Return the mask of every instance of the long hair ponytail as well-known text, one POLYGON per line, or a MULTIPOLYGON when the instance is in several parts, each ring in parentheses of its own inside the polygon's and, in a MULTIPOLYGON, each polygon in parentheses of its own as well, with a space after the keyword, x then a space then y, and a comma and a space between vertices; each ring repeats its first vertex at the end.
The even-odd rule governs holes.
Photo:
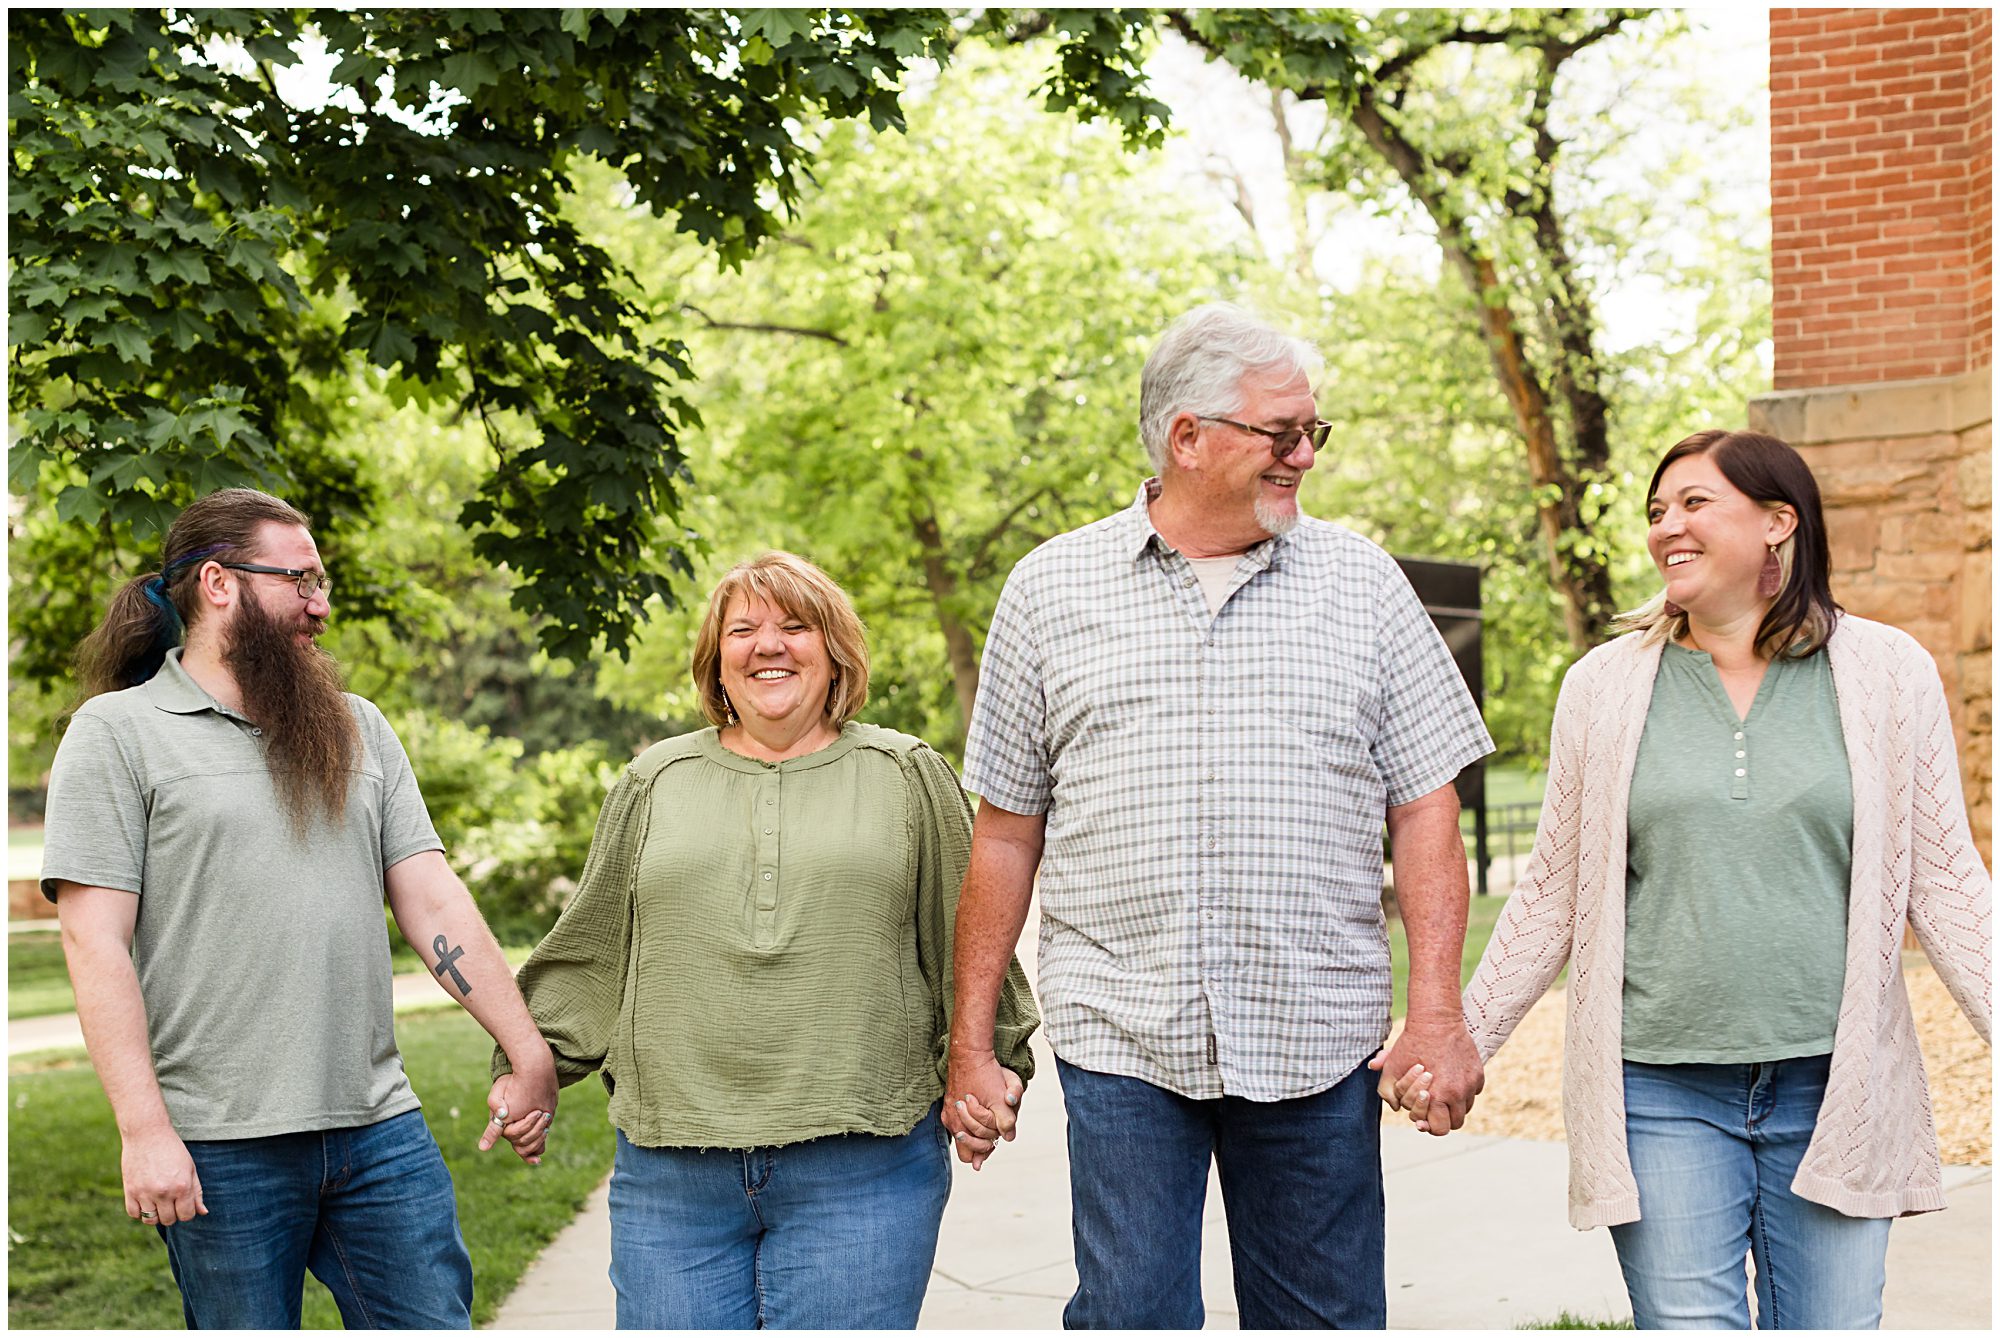
POLYGON ((196 608, 194 593, 202 563, 208 559, 239 561, 253 557, 257 529, 266 522, 310 528, 309 518, 282 500, 252 489, 234 488, 217 491, 194 502, 180 514, 166 535, 162 569, 127 581, 113 596, 103 620, 78 646, 76 673, 84 699, 142 684, 158 673, 168 651, 182 642, 188 614, 196 608))

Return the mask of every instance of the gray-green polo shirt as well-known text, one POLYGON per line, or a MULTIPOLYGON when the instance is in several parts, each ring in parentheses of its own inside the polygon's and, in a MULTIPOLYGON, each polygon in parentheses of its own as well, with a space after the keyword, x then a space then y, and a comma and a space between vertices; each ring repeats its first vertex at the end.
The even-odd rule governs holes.
POLYGON ((360 752, 344 816, 336 828, 320 816, 301 840, 280 808, 257 726, 223 707, 188 676, 175 649, 154 679, 138 687, 93 698, 78 710, 57 752, 47 802, 42 891, 53 899, 56 879, 128 891, 141 897, 132 951, 147 1013, 154 1066, 173 1125, 184 1140, 242 1138, 371 1124, 416 1107, 393 1036, 389 952, 383 909, 385 870, 414 853, 441 848, 400 741, 373 703, 348 694, 360 732, 360 752))

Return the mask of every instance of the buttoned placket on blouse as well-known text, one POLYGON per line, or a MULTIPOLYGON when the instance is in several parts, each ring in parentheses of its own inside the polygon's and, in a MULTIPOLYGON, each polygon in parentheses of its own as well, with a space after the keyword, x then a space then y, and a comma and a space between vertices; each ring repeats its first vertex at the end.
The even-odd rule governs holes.
POLYGON ((753 941, 757 947, 769 947, 775 942, 778 898, 779 851, 782 823, 782 769, 772 765, 756 786, 758 815, 752 819, 758 830, 755 840, 758 876, 754 901, 756 910, 753 941))
MULTIPOLYGON (((1217 936, 1227 934, 1226 900, 1220 872, 1224 866, 1223 844, 1228 818, 1222 804, 1223 732, 1215 730, 1197 730, 1202 747, 1196 772, 1203 780, 1197 800, 1196 849, 1197 973, 1209 1021, 1202 1062, 1222 1070, 1219 1036, 1227 1027, 1227 991, 1215 978, 1213 963, 1227 963, 1230 953, 1217 936)), ((1219 608, 1211 610, 1202 584, 1184 555, 1156 536, 1152 551, 1167 582, 1167 593, 1190 618, 1196 639, 1196 696, 1206 716, 1217 716, 1228 699, 1219 666, 1223 663, 1220 626, 1236 595, 1271 563, 1275 541, 1267 541, 1243 553, 1219 608)), ((1225 1092, 1230 1088, 1226 1075, 1219 1072, 1225 1092)))
POLYGON ((1733 799, 1745 800, 1749 799, 1750 741, 1751 723, 1758 718, 1760 707, 1770 691, 1776 668, 1775 664, 1767 667, 1748 711, 1739 719, 1710 654, 1691 648, 1679 648, 1701 659, 1703 672, 1697 675, 1704 685, 1706 698, 1726 724, 1732 736, 1733 756, 1727 769, 1731 777, 1730 794, 1733 799))

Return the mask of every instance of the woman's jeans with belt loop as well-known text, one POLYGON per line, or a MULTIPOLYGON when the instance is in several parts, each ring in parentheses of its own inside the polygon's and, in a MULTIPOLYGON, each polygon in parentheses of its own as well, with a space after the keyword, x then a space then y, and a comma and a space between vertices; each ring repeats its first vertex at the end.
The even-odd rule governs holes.
POLYGON ((619 1133, 609 1199, 612 1233, 611 1266, 619 1329, 914 1329, 926 1291, 951 1178, 949 1139, 935 1103, 909 1133, 894 1137, 848 1134, 753 1149, 638 1148, 619 1133))
POLYGON ((1813 1132, 1828 1076, 1830 1055, 1745 1064, 1623 1064, 1628 1146, 1639 1192, 1641 1220, 1610 1228, 1632 1303, 1636 1328, 1750 1328, 1745 1254, 1754 1260, 1758 1329, 1878 1329, 1891 1218, 1854 1218, 1796 1196, 1790 1188, 1813 1132))
POLYGON ((348 1329, 469 1329, 473 1290, 471 1264, 460 1234, 452 1180, 420 1110, 412 1110, 368 1126, 232 1140, 189 1141, 186 1145, 200 1179, 207 1215, 156 1229, 165 1241, 189 1328, 297 1329, 300 1325, 304 1276, 308 1268, 330 1291, 348 1329))

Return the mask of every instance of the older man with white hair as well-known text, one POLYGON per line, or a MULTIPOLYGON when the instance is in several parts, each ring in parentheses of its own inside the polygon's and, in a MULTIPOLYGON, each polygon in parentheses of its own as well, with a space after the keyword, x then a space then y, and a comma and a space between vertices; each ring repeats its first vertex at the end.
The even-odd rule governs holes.
POLYGON ((947 1118, 962 1158, 976 1166, 1014 1132, 1016 1100, 990 1048, 996 998, 1039 871, 1042 915, 1039 993, 1067 1104, 1078 1289, 1064 1312, 1067 1327, 1200 1328, 1200 1239, 1209 1163, 1219 1165, 1243 1327, 1384 1327, 1380 1114, 1368 1061, 1390 1032, 1391 960, 1380 906, 1383 820, 1388 821, 1411 960, 1407 1027, 1385 1061, 1391 1075, 1426 1066, 1436 1133, 1459 1125, 1484 1079, 1459 1011, 1459 976, 1468 894, 1453 778, 1493 746, 1447 651, 1395 561, 1369 540, 1300 512, 1297 491, 1331 430, 1316 414, 1317 351, 1227 303, 1188 312, 1162 335, 1141 377, 1140 432, 1155 470, 1129 508, 1041 545, 1011 572, 989 632, 967 752, 966 787, 982 797, 958 918, 947 1118))

